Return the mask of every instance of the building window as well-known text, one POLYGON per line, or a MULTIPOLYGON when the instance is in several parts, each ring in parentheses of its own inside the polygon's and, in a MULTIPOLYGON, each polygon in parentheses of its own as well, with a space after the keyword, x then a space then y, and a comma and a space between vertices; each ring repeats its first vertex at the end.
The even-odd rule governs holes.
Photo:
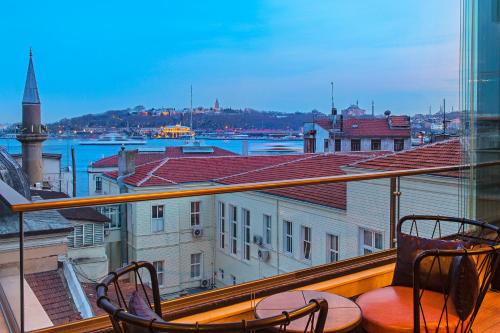
POLYGON ((327 256, 327 262, 335 262, 339 260, 339 240, 337 235, 327 234, 326 240, 327 256))
POLYGON ((200 202, 198 201, 194 202, 191 202, 191 226, 196 226, 200 225, 200 202))
POLYGON ((237 211, 237 207, 235 206, 229 205, 230 212, 231 228, 230 233, 231 231, 231 253, 235 255, 237 254, 238 238, 238 230, 237 211))
POLYGON ((263 217, 263 227, 264 243, 270 246, 272 241, 272 233, 271 216, 269 215, 264 214, 263 217))
POLYGON ((351 151, 361 151, 361 140, 359 139, 351 139, 351 151))
POLYGON ((162 205, 153 205, 152 207, 151 220, 151 231, 152 233, 164 231, 164 206, 162 205))
POLYGON ((236 285, 236 276, 232 275, 231 276, 231 280, 233 285, 236 285))
POLYGON ((68 236, 68 246, 74 248, 99 245, 103 244, 104 240, 104 226, 101 224, 93 224, 89 223, 89 224, 74 225, 72 232, 68 236))
POLYGON ((243 232, 243 259, 248 260, 250 260, 250 254, 251 246, 250 248, 251 240, 250 215, 250 211, 246 209, 242 209, 243 232))
POLYGON ((219 224, 218 222, 219 232, 219 247, 222 249, 226 248, 225 247, 225 204, 222 202, 218 202, 218 216, 219 224))
POLYGON ((224 270, 220 268, 219 269, 219 274, 220 280, 224 280, 224 270))
POLYGON ((197 253, 195 254, 191 254, 191 271, 190 275, 192 279, 202 278, 201 277, 201 253, 197 253))
POLYGON ((311 228, 306 226, 302 226, 301 231, 302 245, 301 254, 303 259, 307 260, 311 260, 311 228))
POLYGON ((335 150, 336 152, 341 151, 341 139, 335 139, 335 150))
POLYGON ((111 220, 104 226, 107 228, 111 229, 115 229, 120 228, 121 223, 120 222, 120 213, 119 206, 99 206, 101 207, 97 207, 97 211, 109 218, 111 220))
POLYGON ((361 246, 360 250, 361 254, 369 254, 383 249, 383 241, 381 233, 364 229, 360 229, 361 246))
POLYGON ((394 151, 400 151, 404 150, 404 139, 394 139, 394 151))
POLYGON ((153 264, 157 274, 158 282, 159 286, 163 286, 164 282, 164 265, 163 261, 154 261, 153 264))
POLYGON ((283 247, 284 252, 291 254, 293 253, 293 227, 292 222, 288 221, 283 221, 284 236, 284 240, 283 247))
POLYGON ((98 193, 102 192, 102 177, 100 176, 96 176, 95 181, 95 192, 100 192, 98 193))
POLYGON ((371 150, 373 151, 377 151, 381 150, 381 139, 372 139, 371 142, 371 150))
POLYGON ((329 148, 329 139, 324 139, 324 152, 328 152, 329 148))

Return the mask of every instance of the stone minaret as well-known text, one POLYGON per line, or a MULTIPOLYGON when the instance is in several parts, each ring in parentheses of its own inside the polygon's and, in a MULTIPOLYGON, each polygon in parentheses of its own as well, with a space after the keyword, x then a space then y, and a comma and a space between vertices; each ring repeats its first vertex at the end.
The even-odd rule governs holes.
POLYGON ((43 177, 42 142, 47 139, 47 128, 41 124, 41 107, 36 80, 32 59, 32 53, 30 48, 29 62, 22 104, 22 124, 17 138, 22 144, 22 167, 28 178, 29 182, 32 187, 38 183, 42 183, 43 177))

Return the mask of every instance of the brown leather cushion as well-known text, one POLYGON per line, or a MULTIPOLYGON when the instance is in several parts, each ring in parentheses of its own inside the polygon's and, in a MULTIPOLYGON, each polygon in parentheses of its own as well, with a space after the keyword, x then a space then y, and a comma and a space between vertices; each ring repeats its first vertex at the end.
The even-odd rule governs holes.
MULTIPOLYGON (((373 290, 359 296, 356 302, 361 307, 363 319, 362 325, 365 330, 371 333, 413 333, 413 288, 396 286, 394 287, 387 287, 373 290)), ((444 304, 444 295, 433 291, 425 290, 422 297, 421 302, 427 325, 425 325, 422 314, 420 316, 420 320, 421 332, 425 332, 425 326, 427 326, 428 332, 447 332, 445 320, 438 326, 444 304)), ((454 331, 457 325, 459 318, 451 301, 448 301, 448 321, 450 332, 454 331)))
POLYGON ((454 303, 457 313, 462 320, 466 319, 472 313, 478 297, 479 291, 479 278, 475 263, 473 261, 469 256, 457 256, 459 257, 454 257, 452 267, 450 271, 450 275, 451 279, 450 284, 450 295, 454 303))
MULTIPOLYGON (((150 321, 154 319, 158 321, 162 321, 162 318, 155 313, 150 307, 141 295, 136 291, 134 291, 131 296, 129 301, 128 310, 130 313, 142 318, 142 319, 150 321)), ((144 328, 135 325, 127 324, 128 332, 131 333, 149 333, 151 332, 148 327, 144 328)))
MULTIPOLYGON (((402 286, 413 287, 413 267, 416 256, 426 250, 438 249, 445 250, 463 248, 463 243, 459 241, 453 241, 433 239, 427 239, 400 233, 398 237, 397 260, 392 285, 397 286, 402 286)), ((420 268, 421 283, 420 288, 424 289, 433 290, 439 292, 444 292, 449 290, 449 271, 453 257, 440 257, 432 264, 435 257, 431 256, 425 258, 421 261, 420 268)))

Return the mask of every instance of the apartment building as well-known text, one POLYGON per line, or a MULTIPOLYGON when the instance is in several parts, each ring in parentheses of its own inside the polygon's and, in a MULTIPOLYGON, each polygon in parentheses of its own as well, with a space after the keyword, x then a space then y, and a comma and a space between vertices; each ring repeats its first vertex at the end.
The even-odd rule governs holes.
MULTIPOLYGON (((343 184, 341 183, 176 199, 140 202, 127 204, 128 261, 146 260, 154 263, 159 273, 162 294, 172 294, 193 290, 200 287, 231 285, 373 252, 390 247, 390 218, 389 214, 391 186, 389 180, 373 180, 343 184)), ((111 193, 118 191, 118 178, 126 186, 129 193, 183 189, 199 185, 234 184, 339 175, 370 170, 389 170, 455 164, 460 157, 460 142, 453 140, 398 153, 351 153, 266 156, 238 156, 164 159, 135 166, 132 173, 120 177, 118 170, 101 174, 104 188, 111 193)), ((425 213, 448 215, 460 215, 460 204, 456 196, 460 185, 455 175, 411 176, 400 180, 399 186, 401 206, 399 215, 425 213)))
POLYGON ((304 124, 304 152, 311 153, 338 152, 379 151, 395 152, 405 150, 411 148, 411 142, 410 119, 406 116, 394 116, 388 115, 383 118, 368 117, 360 118, 348 118, 346 119, 342 116, 333 115, 326 118, 317 119, 313 122, 304 124))

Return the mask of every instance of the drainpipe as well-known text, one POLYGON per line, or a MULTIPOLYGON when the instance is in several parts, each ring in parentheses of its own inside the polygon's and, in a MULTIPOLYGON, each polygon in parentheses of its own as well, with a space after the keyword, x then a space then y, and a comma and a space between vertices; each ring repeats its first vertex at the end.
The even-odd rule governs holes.
MULTIPOLYGON (((123 181, 125 177, 134 173, 135 171, 135 158, 138 150, 125 150, 125 146, 124 148, 123 145, 119 153, 118 164, 118 174, 117 183, 119 187, 119 193, 128 193, 128 189, 123 181)), ((120 219, 121 225, 120 230, 121 250, 120 252, 121 256, 122 266, 127 265, 129 261, 128 254, 128 204, 124 203, 125 204, 120 204, 120 219)))

